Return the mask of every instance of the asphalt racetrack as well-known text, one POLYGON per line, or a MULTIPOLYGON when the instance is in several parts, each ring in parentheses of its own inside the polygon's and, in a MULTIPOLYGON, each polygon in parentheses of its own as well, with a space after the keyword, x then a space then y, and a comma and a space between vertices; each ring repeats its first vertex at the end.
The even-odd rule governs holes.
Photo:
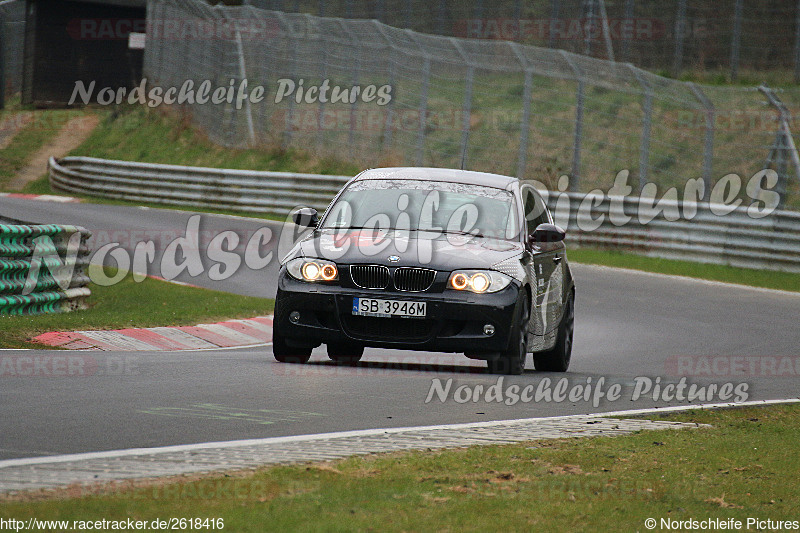
MULTIPOLYGON (((353 367, 333 365, 320 347, 306 366, 279 364, 273 360, 270 347, 177 352, 68 352, 92 362, 94 374, 60 378, 0 376, 0 460, 60 454, 390 427, 404 427, 624 410, 688 403, 653 395, 655 388, 684 383, 711 390, 710 383, 744 392, 747 400, 796 398, 800 393, 800 295, 597 267, 572 264, 577 286, 575 347, 570 372, 564 375, 536 373, 529 358, 525 375, 503 377, 501 401, 485 401, 487 388, 498 382, 498 376, 486 373, 482 362, 470 360, 461 355, 367 349, 362 362, 353 367), (514 401, 509 391, 520 392, 528 385, 553 393, 563 377, 567 393, 577 386, 592 387, 592 394, 555 401, 544 398, 514 401), (619 399, 592 401, 602 378, 604 391, 618 383, 619 399), (444 403, 431 390, 435 382, 444 388, 452 377, 444 403), (650 379, 648 394, 633 394, 650 379)), ((132 253, 137 240, 183 236, 191 213, 94 204, 68 204, 1 198, 0 215, 34 222, 83 225, 95 234, 94 249, 107 242, 118 242, 132 253)), ((212 262, 203 257, 205 270, 199 276, 181 275, 178 279, 200 286, 242 294, 271 297, 275 294, 280 223, 202 214, 201 243, 228 229, 241 234, 240 252, 258 228, 269 227, 273 236, 260 255, 273 251, 273 261, 261 271, 243 267, 227 279, 216 281, 208 277, 212 262)), ((56 352, 38 351, 0 351, 0 357, 48 357, 56 352)), ((718 388, 712 397, 691 403, 720 402, 718 388)), ((156 246, 157 265, 164 247, 156 246)), ((156 267, 148 272, 160 276, 156 267)))

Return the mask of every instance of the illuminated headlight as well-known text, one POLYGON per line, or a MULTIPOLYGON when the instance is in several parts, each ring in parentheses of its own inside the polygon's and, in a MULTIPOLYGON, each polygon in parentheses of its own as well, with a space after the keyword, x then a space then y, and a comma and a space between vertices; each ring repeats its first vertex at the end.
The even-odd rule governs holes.
POLYGON ((294 278, 301 281, 316 282, 330 282, 338 280, 338 270, 335 264, 332 262, 320 259, 301 258, 297 258, 288 262, 286 265, 288 273, 294 278))
POLYGON ((448 282, 448 288, 458 290, 465 290, 477 293, 491 293, 499 291, 511 284, 512 278, 499 272, 489 271, 462 270, 452 272, 448 282))

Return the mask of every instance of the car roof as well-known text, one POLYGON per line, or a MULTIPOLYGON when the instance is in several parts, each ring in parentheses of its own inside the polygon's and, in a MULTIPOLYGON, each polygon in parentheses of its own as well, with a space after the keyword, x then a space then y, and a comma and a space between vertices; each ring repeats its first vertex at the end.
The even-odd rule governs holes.
POLYGON ((374 179, 392 179, 415 180, 438 181, 479 185, 506 190, 511 183, 518 182, 517 178, 496 174, 455 169, 423 167, 392 167, 369 169, 359 174, 353 181, 358 181, 374 179))

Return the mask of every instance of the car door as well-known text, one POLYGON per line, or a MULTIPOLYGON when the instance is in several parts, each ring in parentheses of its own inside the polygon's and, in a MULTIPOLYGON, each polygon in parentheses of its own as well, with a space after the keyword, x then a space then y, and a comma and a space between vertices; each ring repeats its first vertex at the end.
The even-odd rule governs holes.
MULTIPOLYGON (((531 320, 534 334, 541 336, 551 332, 558 326, 563 304, 562 297, 564 278, 563 262, 565 255, 565 247, 563 242, 553 243, 534 243, 526 239, 526 246, 532 257, 528 265, 528 275, 535 293, 534 303, 531 320)), ((527 236, 530 236, 541 223, 553 223, 552 218, 541 195, 531 185, 523 185, 521 192, 524 204, 527 236)))

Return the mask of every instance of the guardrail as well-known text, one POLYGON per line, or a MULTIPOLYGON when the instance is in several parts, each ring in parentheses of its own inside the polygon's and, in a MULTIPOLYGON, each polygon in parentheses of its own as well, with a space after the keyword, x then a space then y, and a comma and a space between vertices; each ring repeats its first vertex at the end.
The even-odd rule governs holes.
POLYGON ((91 234, 82 227, 63 225, 20 225, 0 224, 0 315, 20 315, 65 312, 84 307, 86 298, 92 293, 86 285, 90 282, 86 272, 90 250, 86 243, 91 234), (76 253, 74 269, 66 287, 60 285, 53 273, 69 261, 69 244, 74 234, 80 234, 79 246, 72 251, 76 253), (29 273, 38 261, 38 273, 32 280, 28 280, 29 273))
MULTIPOLYGON (((762 269, 800 272, 800 213, 779 210, 764 218, 751 218, 743 207, 724 215, 716 215, 709 204, 698 204, 692 219, 668 220, 663 211, 644 224, 638 219, 639 197, 613 202, 606 196, 596 206, 580 193, 549 194, 548 204, 560 224, 568 230, 571 244, 630 250, 652 256, 762 269), (612 223, 612 214, 616 220, 624 216, 632 218, 622 226, 612 223), (568 211, 564 207, 564 197, 569 198, 568 211), (602 223, 594 223, 599 217, 603 217, 602 223)), ((194 207, 209 207, 251 212, 286 215, 291 208, 301 204, 324 210, 334 195, 350 177, 190 167, 116 161, 82 157, 69 157, 58 161, 50 159, 50 183, 56 188, 75 193, 111 198, 194 207)), ((687 207, 680 203, 661 200, 658 205, 684 213, 687 207)))
POLYGON ((282 215, 301 203, 324 211, 334 194, 353 176, 339 176, 193 167, 107 160, 85 157, 67 157, 57 161, 51 157, 49 164, 50 183, 53 187, 70 192, 108 198, 150 202, 181 206, 215 208, 282 215))

